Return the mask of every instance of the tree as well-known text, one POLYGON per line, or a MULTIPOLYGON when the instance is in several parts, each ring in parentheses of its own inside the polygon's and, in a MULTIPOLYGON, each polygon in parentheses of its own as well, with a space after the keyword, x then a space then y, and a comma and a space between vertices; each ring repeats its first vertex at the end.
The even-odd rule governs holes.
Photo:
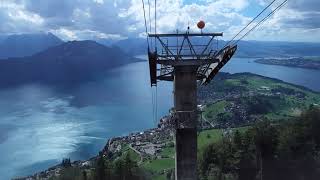
POLYGON ((203 179, 210 179, 214 178, 219 180, 223 179, 225 175, 227 175, 232 176, 236 174, 235 167, 236 157, 234 153, 234 149, 231 141, 227 138, 224 138, 217 143, 215 143, 210 145, 204 149, 203 155, 200 161, 200 177, 203 179))
POLYGON ((97 160, 96 171, 96 179, 99 180, 105 180, 105 168, 106 170, 105 164, 105 160, 102 154, 103 153, 99 153, 99 156, 97 160))
POLYGON ((134 167, 134 162, 131 160, 129 152, 128 152, 125 157, 124 166, 125 164, 125 175, 126 179, 132 179, 133 177, 133 176, 132 172, 134 167))
POLYGON ((254 129, 255 133, 254 139, 256 147, 256 158, 259 171, 260 175, 260 179, 274 179, 273 176, 274 175, 273 170, 272 162, 273 162, 278 143, 278 138, 277 129, 273 126, 272 126, 268 120, 264 120, 264 121, 259 122, 255 125, 254 129))
POLYGON ((233 136, 233 142, 235 146, 235 148, 240 150, 242 147, 242 137, 240 132, 238 131, 240 130, 236 130, 233 136))
POLYGON ((70 158, 66 158, 64 159, 63 159, 61 164, 64 168, 71 167, 71 162, 70 158))
POLYGON ((82 173, 83 176, 83 180, 87 180, 87 174, 85 170, 83 170, 82 173))

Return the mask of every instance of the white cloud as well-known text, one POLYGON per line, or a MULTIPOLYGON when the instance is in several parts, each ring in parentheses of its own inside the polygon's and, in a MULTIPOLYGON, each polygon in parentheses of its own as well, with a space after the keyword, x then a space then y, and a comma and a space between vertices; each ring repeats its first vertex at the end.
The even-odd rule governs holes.
POLYGON ((91 18, 91 13, 89 8, 83 9, 76 8, 75 10, 74 8, 73 14, 72 16, 76 19, 87 19, 91 18))
MULTIPOLYGON (((196 28, 196 24, 199 20, 203 20, 207 22, 207 25, 205 31, 226 31, 234 26, 237 26, 245 24, 249 18, 246 17, 237 12, 242 10, 248 6, 248 1, 244 0, 226 0, 208 1, 207 4, 202 5, 193 3, 189 5, 184 5, 182 0, 158 0, 157 17, 157 26, 158 32, 172 32, 178 29, 181 31, 186 31, 188 24, 192 31, 200 31, 196 28)), ((143 30, 144 26, 142 6, 140 0, 131 0, 131 6, 127 9, 121 11, 120 17, 132 19, 132 21, 139 22, 130 27, 132 29, 143 30)), ((152 2, 151 7, 152 30, 154 27, 154 18, 153 20, 154 14, 154 5, 152 2)), ((146 6, 146 13, 148 18, 148 6, 146 6)))
POLYGON ((119 40, 126 39, 126 38, 119 34, 108 34, 100 32, 87 29, 83 30, 74 30, 65 28, 61 28, 56 30, 51 30, 50 32, 55 34, 60 38, 64 40, 95 40, 99 39, 114 40, 119 40))
POLYGON ((94 0, 92 1, 99 4, 103 4, 104 2, 104 0, 94 0))
POLYGON ((40 25, 43 24, 44 20, 43 18, 36 14, 31 13, 21 10, 17 10, 14 12, 8 12, 8 16, 11 18, 13 19, 11 20, 18 21, 22 21, 29 22, 36 25, 40 25))
POLYGON ((36 13, 30 12, 26 10, 25 9, 23 4, 19 3, 21 1, 14 0, 10 1, 6 0, 0 0, 0 33, 16 33, 25 32, 40 31, 43 29, 41 28, 45 21, 46 20, 36 13))
POLYGON ((64 28, 59 28, 61 29, 51 30, 51 33, 53 33, 57 35, 59 37, 64 40, 77 40, 78 38, 78 37, 75 32, 72 31, 64 28))
MULTIPOLYGON (((92 37, 96 38, 100 37, 105 38, 119 38, 135 36, 141 36, 144 31, 144 21, 141 0, 32 0, 0 0, 0 33, 7 33, 37 31, 48 31, 55 32, 65 38, 78 39, 83 39, 92 37)), ((253 3, 261 8, 273 0, 195 0, 187 4, 182 0, 157 0, 157 28, 158 32, 173 32, 177 29, 184 32, 189 24, 192 31, 199 31, 195 25, 200 19, 206 21, 206 27, 203 31, 223 31, 226 39, 228 39, 249 22, 253 18, 244 15, 243 12, 251 7, 253 3)), ((310 39, 308 35, 300 33, 305 31, 317 33, 316 29, 320 27, 320 23, 315 22, 320 15, 319 13, 320 7, 319 0, 290 0, 287 6, 285 7, 275 15, 258 31, 253 32, 247 39, 263 39, 269 35, 274 35, 270 38, 280 35, 287 37, 285 33, 280 33, 286 31, 303 35, 304 39, 310 39)), ((152 31, 154 29, 154 1, 150 0, 151 6, 152 31)), ((148 11, 147 0, 145 0, 147 18, 149 16, 148 11)))
MULTIPOLYGON (((320 17, 320 1, 316 0, 310 0, 306 1, 302 0, 289 0, 285 6, 271 17, 271 18, 247 38, 248 39, 270 40, 295 41, 306 41, 319 42, 320 36, 320 21, 318 20, 320 17)), ((283 1, 278 1, 272 6, 272 10, 273 9, 283 1)), ((272 2, 270 1, 262 0, 266 4, 272 2)))

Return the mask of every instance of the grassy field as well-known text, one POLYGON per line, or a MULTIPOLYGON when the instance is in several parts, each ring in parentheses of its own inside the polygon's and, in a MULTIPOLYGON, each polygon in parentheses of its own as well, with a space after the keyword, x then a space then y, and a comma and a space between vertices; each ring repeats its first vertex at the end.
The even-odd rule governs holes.
POLYGON ((167 169, 171 169, 174 168, 174 159, 172 158, 163 158, 161 159, 149 160, 143 163, 143 167, 148 170, 154 172, 162 172, 167 169))
MULTIPOLYGON (((147 171, 151 173, 152 177, 152 179, 161 180, 165 180, 166 178, 166 172, 170 171, 170 170, 174 169, 175 163, 175 162, 174 158, 162 158, 160 159, 148 160, 144 162, 143 161, 142 167, 147 171)), ((174 156, 174 153, 173 150, 171 155, 174 156)))
POLYGON ((130 149, 126 152, 130 154, 129 155, 132 160, 137 162, 140 161, 140 155, 136 153, 136 152, 131 149, 130 149))
POLYGON ((207 120, 211 120, 211 121, 215 119, 216 120, 218 120, 217 116, 220 116, 221 118, 219 120, 223 121, 231 117, 233 115, 225 110, 226 106, 230 103, 224 100, 213 104, 207 105, 204 111, 203 115, 207 120))
POLYGON ((198 136, 198 153, 202 151, 208 144, 216 142, 220 139, 221 139, 222 135, 222 130, 220 129, 214 129, 210 130, 205 130, 201 132, 200 133, 198 136))
MULTIPOLYGON (((209 130, 204 130, 199 133, 198 138, 198 153, 201 153, 204 149, 207 146, 212 143, 218 142, 223 136, 223 130, 221 129, 211 129, 209 130)), ((232 128, 233 131, 237 130, 241 132, 247 131, 248 127, 240 127, 238 128, 232 128)))
POLYGON ((248 78, 249 86, 255 90, 260 87, 263 86, 269 87, 271 89, 268 91, 285 89, 286 90, 295 91, 295 93, 299 93, 305 97, 301 98, 291 94, 281 93, 280 97, 284 99, 285 100, 285 104, 278 108, 278 110, 267 114, 265 116, 272 119, 277 119, 285 117, 297 116, 297 110, 301 112, 303 110, 307 109, 311 105, 316 104, 320 102, 320 94, 315 92, 313 92, 304 88, 292 85, 285 83, 278 82, 270 79, 266 79, 262 77, 251 77, 253 78, 248 78))
POLYGON ((174 151, 175 151, 174 147, 167 147, 163 148, 160 154, 161 156, 166 157, 172 158, 174 155, 174 151))

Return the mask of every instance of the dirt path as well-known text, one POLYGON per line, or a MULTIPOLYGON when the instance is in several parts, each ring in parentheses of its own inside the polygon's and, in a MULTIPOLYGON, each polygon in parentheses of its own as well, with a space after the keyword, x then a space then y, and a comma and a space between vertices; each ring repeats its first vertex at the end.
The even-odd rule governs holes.
POLYGON ((138 165, 142 164, 143 160, 143 158, 141 152, 140 152, 134 148, 133 149, 132 144, 129 144, 129 148, 133 150, 135 152, 140 156, 140 161, 136 163, 138 163, 138 165))

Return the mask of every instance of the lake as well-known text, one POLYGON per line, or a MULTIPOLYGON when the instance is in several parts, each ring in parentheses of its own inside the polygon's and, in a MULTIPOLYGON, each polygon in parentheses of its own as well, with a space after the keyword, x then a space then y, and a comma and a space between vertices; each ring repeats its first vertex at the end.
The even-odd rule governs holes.
MULTIPOLYGON (((69 90, 62 92, 50 87, 32 84, 12 89, 0 90, 0 170, 1 180, 13 177, 27 175, 47 168, 60 162, 64 158, 69 157, 73 160, 84 159, 94 156, 103 148, 108 138, 115 136, 126 135, 131 132, 136 132, 157 126, 152 112, 152 90, 155 94, 155 90, 150 88, 148 62, 139 62, 120 67, 107 72, 103 77, 95 81, 80 85, 69 90)), ((234 58, 221 70, 229 73, 249 72, 279 79, 315 90, 320 92, 320 84, 318 79, 320 71, 278 66, 258 64, 251 59, 234 58)), ((158 118, 166 114, 172 106, 172 84, 168 82, 159 82, 157 90, 158 118)))

